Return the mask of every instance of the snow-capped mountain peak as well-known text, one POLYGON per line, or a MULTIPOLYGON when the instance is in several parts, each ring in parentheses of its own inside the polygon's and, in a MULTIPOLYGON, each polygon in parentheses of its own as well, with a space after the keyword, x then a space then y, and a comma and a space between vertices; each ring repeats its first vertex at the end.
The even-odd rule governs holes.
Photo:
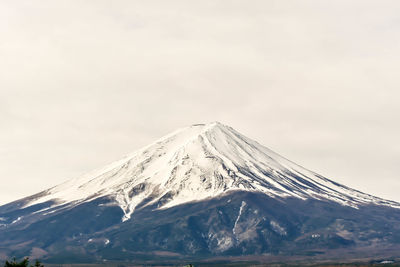
POLYGON ((139 205, 144 206, 157 203, 159 208, 167 208, 193 201, 197 201, 218 196, 232 190, 242 190, 259 192, 274 197, 292 197, 304 199, 310 198, 330 200, 356 208, 363 204, 374 204, 398 207, 397 203, 374 197, 333 182, 286 159, 256 142, 242 135, 233 129, 218 122, 206 124, 197 124, 178 130, 135 152, 101 169, 96 170, 78 178, 66 182, 43 192, 25 206, 29 206, 48 201, 55 201, 59 205, 74 205, 101 197, 108 197, 114 200, 124 212, 124 221, 129 219, 131 215, 139 205))

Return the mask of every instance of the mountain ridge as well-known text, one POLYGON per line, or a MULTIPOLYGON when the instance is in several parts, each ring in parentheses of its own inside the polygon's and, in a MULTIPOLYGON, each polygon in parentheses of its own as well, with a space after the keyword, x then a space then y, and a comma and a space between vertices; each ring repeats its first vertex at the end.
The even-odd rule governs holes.
POLYGON ((278 257, 285 262, 301 257, 313 261, 326 259, 342 253, 348 258, 367 257, 383 255, 400 256, 392 247, 400 247, 400 214, 399 203, 375 197, 350 188, 323 177, 294 163, 227 126, 215 122, 208 124, 198 124, 180 129, 133 153, 120 160, 32 196, 0 206, 0 257, 29 256, 56 263, 85 263, 117 261, 149 264, 157 258, 160 263, 171 260, 176 263, 189 259, 207 260, 213 257, 221 257, 229 261, 232 256, 271 262, 278 257))
POLYGON ((400 204, 369 195, 336 183, 296 164, 254 141, 242 135, 230 127, 217 122, 206 124, 197 124, 177 130, 107 166, 44 191, 36 199, 25 204, 25 207, 53 200, 57 205, 74 204, 91 200, 105 196, 112 196, 124 212, 123 222, 128 220, 136 207, 144 201, 148 201, 147 205, 163 199, 164 204, 160 208, 167 208, 191 201, 196 201, 211 198, 230 190, 242 190, 262 192, 272 197, 286 197, 293 196, 302 199, 311 198, 332 200, 356 208, 361 204, 372 203, 399 208, 400 204))

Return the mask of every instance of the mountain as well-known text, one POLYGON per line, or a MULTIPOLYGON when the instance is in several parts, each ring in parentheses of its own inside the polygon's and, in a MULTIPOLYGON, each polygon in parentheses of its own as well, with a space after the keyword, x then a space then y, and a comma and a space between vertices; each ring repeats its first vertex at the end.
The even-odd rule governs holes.
POLYGON ((176 261, 232 258, 269 261, 308 260, 367 257, 390 257, 399 256, 400 230, 400 204, 366 194, 337 183, 302 167, 294 163, 221 123, 215 122, 208 124, 198 124, 178 130, 135 152, 107 166, 34 195, 0 207, 0 257, 32 255, 49 262, 90 262, 123 261, 150 262, 155 259, 162 261, 176 261))

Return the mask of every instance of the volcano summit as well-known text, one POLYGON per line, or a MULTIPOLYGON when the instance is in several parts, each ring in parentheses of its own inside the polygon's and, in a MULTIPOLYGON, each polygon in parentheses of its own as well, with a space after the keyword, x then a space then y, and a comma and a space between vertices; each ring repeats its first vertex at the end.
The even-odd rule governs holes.
POLYGON ((178 130, 139 150, 107 166, 34 195, 0 207, 0 255, 41 257, 44 261, 64 262, 145 261, 156 258, 163 261, 235 256, 264 261, 275 261, 295 259, 316 259, 355 258, 361 256, 400 256, 393 252, 400 242, 400 204, 363 193, 332 181, 294 163, 221 123, 215 122, 208 124, 198 124, 178 130))

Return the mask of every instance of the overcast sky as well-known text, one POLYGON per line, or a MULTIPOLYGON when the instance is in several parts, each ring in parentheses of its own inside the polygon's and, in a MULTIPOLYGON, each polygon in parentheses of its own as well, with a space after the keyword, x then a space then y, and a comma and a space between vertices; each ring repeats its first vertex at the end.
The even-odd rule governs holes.
POLYGON ((400 201, 400 1, 336 0, 292 1, 250 0, 153 1, 47 0, 26 1, 4 0, 0 2, 0 204, 35 193, 115 160, 178 128, 201 122, 219 121, 230 126, 290 159, 333 180, 381 197, 400 201))

